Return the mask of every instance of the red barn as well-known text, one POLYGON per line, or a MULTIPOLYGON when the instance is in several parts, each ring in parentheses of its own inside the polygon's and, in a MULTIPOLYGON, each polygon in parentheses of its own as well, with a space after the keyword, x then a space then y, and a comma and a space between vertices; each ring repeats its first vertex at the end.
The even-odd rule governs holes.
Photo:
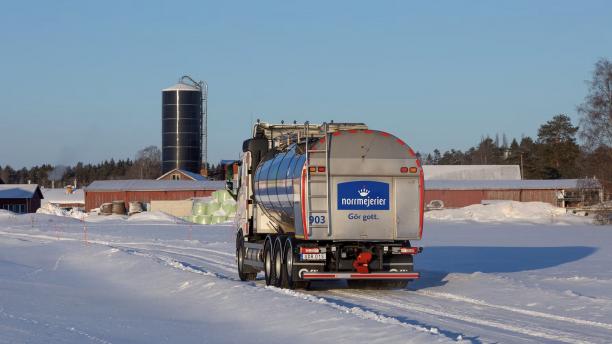
POLYGON ((441 206, 445 208, 454 208, 463 207, 474 204, 479 204, 491 200, 510 200, 524 202, 531 202, 535 201, 548 203, 560 207, 574 207, 602 202, 603 189, 599 181, 592 179, 558 179, 556 180, 426 180, 425 185, 425 203, 431 208, 437 208, 441 206))
POLYGON ((183 200, 195 197, 206 197, 211 195, 214 191, 225 188, 225 181, 195 180, 107 180, 105 181, 95 181, 85 188, 85 210, 88 211, 100 207, 101 204, 120 200, 125 202, 127 207, 130 202, 139 202, 148 203, 153 200, 183 200))

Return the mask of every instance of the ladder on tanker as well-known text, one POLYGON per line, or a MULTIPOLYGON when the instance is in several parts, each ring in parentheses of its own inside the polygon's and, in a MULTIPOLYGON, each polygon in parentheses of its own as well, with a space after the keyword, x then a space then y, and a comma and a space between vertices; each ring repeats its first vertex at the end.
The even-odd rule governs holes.
POLYGON ((324 137, 324 144, 322 148, 320 144, 311 148, 308 121, 305 126, 305 140, 306 162, 307 169, 306 176, 306 196, 307 226, 304 230, 310 236, 314 228, 325 228, 328 236, 331 236, 331 220, 330 216, 331 202, 330 176, 329 163, 330 159, 329 152, 330 136, 329 124, 323 123, 324 137), (311 164, 312 160, 318 161, 315 165, 311 164), (320 171, 324 168, 324 173, 320 171), (314 173, 311 168, 315 169, 314 173))

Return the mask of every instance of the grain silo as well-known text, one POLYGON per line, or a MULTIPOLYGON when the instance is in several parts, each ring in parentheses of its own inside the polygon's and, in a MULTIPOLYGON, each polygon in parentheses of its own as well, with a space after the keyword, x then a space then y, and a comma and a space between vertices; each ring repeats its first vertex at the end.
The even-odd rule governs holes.
POLYGON ((200 174, 202 166, 202 160, 206 161, 206 109, 207 87, 205 81, 196 82, 188 76, 183 76, 177 84, 162 90, 162 174, 177 168, 200 174))

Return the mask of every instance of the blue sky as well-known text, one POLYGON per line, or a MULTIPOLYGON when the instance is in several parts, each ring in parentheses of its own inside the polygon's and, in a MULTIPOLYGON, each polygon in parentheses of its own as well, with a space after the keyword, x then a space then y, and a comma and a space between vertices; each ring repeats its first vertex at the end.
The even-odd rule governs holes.
POLYGON ((567 113, 577 122, 575 107, 583 100, 594 63, 601 57, 612 57, 612 1, 429 1, 420 3, 405 1, 281 1, 275 2, 131 1, 17 1, 0 4, 0 165, 29 166, 42 163, 65 164, 131 157, 144 146, 161 144, 161 89, 174 84, 183 73, 209 82, 209 160, 237 157, 253 120, 280 121, 363 121, 373 128, 393 132, 420 152, 453 148, 465 149, 475 144, 483 134, 506 133, 507 137, 535 136, 538 126, 559 113, 567 113))

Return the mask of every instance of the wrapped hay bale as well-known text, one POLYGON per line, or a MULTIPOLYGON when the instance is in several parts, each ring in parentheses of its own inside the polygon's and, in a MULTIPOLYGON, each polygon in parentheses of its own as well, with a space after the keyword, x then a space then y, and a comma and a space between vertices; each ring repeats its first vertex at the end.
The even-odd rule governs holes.
POLYGON ((223 215, 213 215, 211 224, 216 224, 221 223, 226 221, 227 217, 223 215))
POLYGON ((199 224, 205 224, 203 225, 211 224, 212 222, 212 216, 210 215, 203 215, 199 217, 199 224))
POLYGON ((105 215, 111 215, 112 213, 112 203, 104 203, 100 206, 99 210, 100 214, 105 215))
POLYGON ((221 204, 217 202, 212 202, 207 204, 207 209, 206 213, 207 215, 211 215, 217 211, 221 208, 221 204))
POLYGON ((215 200, 219 203, 223 204, 226 200, 230 199, 234 200, 233 199, 229 193, 225 190, 218 190, 214 192, 213 191, 212 195, 215 200))
POLYGON ((129 207, 128 214, 132 214, 139 213, 143 212, 143 205, 141 202, 135 201, 129 203, 129 207))
POLYGON ((127 211, 125 204, 123 200, 116 200, 112 202, 112 213, 114 214, 121 215, 125 215, 127 211))
POLYGON ((208 209, 208 205, 207 203, 199 202, 198 203, 194 203, 192 209, 192 214, 195 215, 203 215, 207 214, 208 209))
POLYGON ((231 215, 235 215, 237 206, 236 207, 236 204, 227 203, 227 202, 223 204, 222 208, 226 214, 226 215, 230 216, 231 215))

